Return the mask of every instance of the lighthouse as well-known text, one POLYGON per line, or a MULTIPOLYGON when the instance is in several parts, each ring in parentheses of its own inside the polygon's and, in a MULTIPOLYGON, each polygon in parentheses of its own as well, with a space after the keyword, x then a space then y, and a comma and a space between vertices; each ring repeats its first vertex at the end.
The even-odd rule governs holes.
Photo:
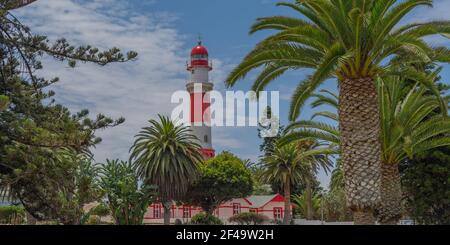
POLYGON ((190 74, 190 78, 186 85, 187 90, 190 95, 190 108, 191 112, 190 115, 191 129, 196 137, 199 139, 202 148, 201 153, 206 160, 215 156, 215 151, 212 146, 212 132, 210 124, 211 118, 211 114, 209 113, 210 99, 207 93, 213 89, 213 83, 209 81, 209 73, 212 69, 212 65, 209 61, 209 56, 207 48, 203 46, 200 40, 197 45, 192 49, 191 54, 190 61, 187 65, 187 70, 190 74))

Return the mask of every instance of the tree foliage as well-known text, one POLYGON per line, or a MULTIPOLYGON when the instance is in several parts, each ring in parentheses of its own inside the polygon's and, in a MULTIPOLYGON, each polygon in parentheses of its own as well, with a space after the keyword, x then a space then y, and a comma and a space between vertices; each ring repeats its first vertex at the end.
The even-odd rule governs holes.
POLYGON ((450 225, 450 147, 441 147, 420 155, 411 160, 407 160, 401 165, 402 179, 402 183, 405 193, 407 210, 414 220, 421 224, 435 224, 450 225))
POLYGON ((0 206, 0 224, 11 224, 16 225, 21 224, 24 222, 25 218, 25 211, 23 207, 17 206, 0 206))
MULTIPOLYGON (((292 199, 295 206, 294 213, 300 216, 301 217, 306 219, 308 214, 308 205, 307 203, 308 201, 304 192, 300 195, 293 195, 292 199)), ((321 202, 321 198, 320 193, 314 193, 312 196, 312 206, 313 210, 312 211, 313 215, 313 219, 319 220, 321 218, 320 215, 321 202)))
MULTIPOLYGON (((300 69, 312 69, 313 73, 304 80, 300 82, 294 92, 291 103, 290 120, 294 121, 298 118, 301 108, 318 87, 330 78, 337 78, 341 81, 347 78, 370 77, 374 78, 378 76, 392 73, 391 67, 397 67, 404 64, 435 61, 442 62, 449 62, 449 50, 445 47, 433 47, 423 40, 426 37, 440 34, 449 38, 450 30, 448 21, 436 21, 398 25, 410 11, 420 6, 432 6, 433 0, 410 0, 406 1, 390 0, 362 0, 352 1, 310 0, 302 1, 298 0, 291 2, 283 2, 276 5, 289 8, 299 15, 299 17, 281 16, 272 16, 260 18, 251 27, 250 34, 268 30, 274 31, 257 45, 230 74, 225 82, 227 86, 234 86, 238 80, 242 79, 251 71, 262 68, 253 84, 252 89, 257 92, 261 91, 269 84, 287 72, 300 69)), ((404 67, 403 74, 409 74, 413 73, 409 67, 404 67)), ((423 81, 427 85, 431 87, 430 83, 423 81)), ((438 92, 434 87, 433 91, 438 92)))
POLYGON ((101 217, 107 216, 111 214, 111 210, 110 209, 106 204, 102 203, 100 203, 100 204, 96 206, 89 211, 90 215, 93 215, 101 217))
POLYGON ((136 136, 136 139, 131 149, 130 161, 134 164, 140 177, 148 184, 155 185, 158 187, 160 197, 162 201, 180 200, 185 194, 189 186, 198 177, 198 165, 203 159, 200 152, 200 146, 196 137, 188 127, 175 125, 168 117, 159 116, 159 121, 153 120, 149 120, 150 126, 143 128, 141 132, 136 136))
POLYGON ((92 120, 87 109, 73 114, 65 107, 56 103, 54 98, 55 92, 51 90, 52 85, 58 82, 59 78, 47 79, 36 75, 38 70, 43 69, 41 59, 45 56, 50 56, 59 61, 66 61, 73 68, 77 61, 106 65, 113 62, 123 62, 134 59, 137 55, 134 51, 123 55, 118 48, 102 51, 90 45, 77 47, 62 38, 53 42, 44 36, 35 34, 8 11, 27 5, 33 1, 3 0, 0 3, 0 97, 0 187, 7 189, 11 197, 19 199, 29 213, 39 219, 52 219, 56 217, 66 217, 62 222, 73 222, 79 218, 79 205, 84 202, 74 191, 78 190, 76 181, 79 161, 75 158, 80 155, 91 155, 89 149, 102 141, 96 134, 97 130, 109 128, 125 122, 123 118, 115 120, 101 114, 92 120), (61 214, 62 210, 68 211, 72 208, 73 212, 61 214))
POLYGON ((17 196, 20 201, 28 211, 40 220, 53 220, 63 224, 80 224, 84 214, 83 205, 101 198, 102 194, 96 179, 96 169, 90 158, 70 151, 61 151, 52 157, 46 158, 42 157, 36 158, 36 162, 30 163, 23 168, 15 170, 14 176, 4 176, 3 181, 9 184, 14 192, 12 196, 17 196), (24 189, 18 190, 16 185, 21 185, 24 189))
POLYGON ((140 180, 135 170, 130 163, 117 160, 107 160, 107 162, 101 165, 100 176, 100 185, 106 194, 108 206, 117 225, 139 225, 143 224, 144 215, 147 211, 148 207, 156 198, 156 188, 145 184, 141 186, 140 180))
POLYGON ((279 118, 277 118, 273 115, 271 107, 267 107, 264 113, 265 117, 262 119, 263 123, 259 123, 258 133, 258 137, 263 141, 260 145, 260 151, 264 154, 260 157, 264 157, 268 156, 274 152, 276 145, 276 141, 281 137, 284 127, 279 124, 279 118))
POLYGON ((323 210, 324 208, 324 213, 328 222, 336 222, 352 221, 352 213, 348 206, 346 202, 345 195, 344 185, 343 174, 342 166, 339 158, 337 161, 336 168, 332 171, 331 178, 329 186, 329 190, 322 195, 323 200, 322 205, 323 210))
POLYGON ((228 152, 224 152, 200 165, 200 176, 189 189, 185 198, 187 203, 200 207, 206 212, 211 214, 220 204, 234 198, 240 198, 249 196, 253 190, 253 181, 252 174, 249 169, 246 168, 242 160, 228 152))
MULTIPOLYGON (((441 110, 440 101, 446 101, 446 98, 437 99, 432 92, 423 86, 405 81, 395 76, 377 80, 377 87, 380 98, 380 103, 382 134, 382 160, 384 165, 391 165, 398 168, 399 164, 409 158, 413 158, 436 148, 450 144, 448 135, 450 131, 450 121, 441 110)), ((311 121, 300 121, 290 125, 287 129, 293 131, 279 141, 288 142, 310 138, 339 145, 340 137, 338 128, 332 125, 311 121)), ((385 215, 389 217, 394 216, 398 219, 401 215, 401 195, 395 195, 391 201, 383 201, 379 209, 381 218, 385 215)), ((312 103, 314 107, 325 105, 335 107, 338 103, 338 97, 330 91, 322 91, 312 103)), ((339 168, 335 172, 331 183, 335 186, 343 186, 343 170, 339 168)), ((318 112, 313 117, 323 116, 332 121, 339 117, 331 112, 318 112)), ((427 76, 430 81, 435 82, 439 69, 427 76)), ((392 197, 389 191, 382 189, 382 197, 392 197)), ((390 179, 395 179, 400 189, 400 176, 394 176, 390 179)), ((386 183, 384 178, 382 186, 386 183)))

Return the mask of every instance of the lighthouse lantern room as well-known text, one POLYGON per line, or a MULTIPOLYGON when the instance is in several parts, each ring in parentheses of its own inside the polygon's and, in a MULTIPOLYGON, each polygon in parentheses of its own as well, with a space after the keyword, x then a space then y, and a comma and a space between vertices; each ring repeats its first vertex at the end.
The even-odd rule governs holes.
POLYGON ((209 112, 210 99, 206 93, 213 89, 213 83, 209 81, 209 73, 212 69, 212 66, 209 61, 208 52, 207 48, 203 46, 200 40, 197 45, 191 50, 191 59, 186 69, 190 72, 190 79, 187 83, 186 87, 188 92, 190 93, 191 101, 191 112, 190 114, 191 128, 194 134, 199 140, 202 148, 201 151, 204 158, 207 159, 211 158, 215 156, 215 151, 212 146, 212 131, 209 123, 211 119, 211 116, 209 112))

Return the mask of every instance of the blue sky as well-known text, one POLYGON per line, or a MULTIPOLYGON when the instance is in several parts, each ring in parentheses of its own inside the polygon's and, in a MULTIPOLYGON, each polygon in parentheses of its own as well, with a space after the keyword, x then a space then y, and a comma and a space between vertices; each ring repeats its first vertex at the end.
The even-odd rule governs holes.
MULTIPOLYGON (((120 158, 126 160, 134 136, 140 128, 146 125, 146 121, 160 113, 168 115, 175 105, 170 104, 170 96, 174 91, 183 89, 188 76, 184 68, 190 50, 196 42, 199 33, 209 50, 215 69, 212 74, 212 78, 218 90, 225 91, 223 81, 230 70, 268 33, 248 34, 249 28, 256 18, 271 15, 294 15, 289 9, 274 6, 277 1, 263 0, 127 0, 41 0, 15 13, 35 32, 47 35, 53 40, 62 36, 75 44, 90 44, 103 48, 116 46, 124 50, 135 50, 140 54, 137 61, 124 64, 115 64, 104 67, 87 64, 81 64, 75 69, 68 68, 67 65, 48 58, 44 60, 45 69, 40 73, 47 78, 58 76, 62 80, 55 88, 58 102, 64 104, 74 111, 87 108, 94 114, 101 112, 116 117, 123 116, 128 120, 124 125, 98 133, 103 137, 103 142, 94 150, 97 161, 101 162, 108 158, 120 158)), ((213 143, 217 151, 228 150, 244 158, 256 160, 259 155, 259 141, 256 128, 213 128, 213 143)), ((308 74, 307 70, 289 73, 279 79, 267 89, 280 91, 281 103, 280 107, 282 124, 286 124, 290 97, 295 84, 308 74)), ((436 0, 434 9, 420 9, 408 17, 405 21, 418 21, 449 18, 450 0, 436 0)), ((238 84, 234 89, 245 90, 249 89, 254 73, 238 84)), ((330 178, 322 172, 319 177, 323 185, 327 186, 330 178)), ((308 120, 312 111, 307 107, 301 116, 308 120)), ((443 38, 430 38, 433 44, 444 44, 443 38)), ((450 68, 446 67, 443 74, 444 80, 450 78, 450 68)), ((335 82, 330 82, 325 88, 335 89, 335 82)))

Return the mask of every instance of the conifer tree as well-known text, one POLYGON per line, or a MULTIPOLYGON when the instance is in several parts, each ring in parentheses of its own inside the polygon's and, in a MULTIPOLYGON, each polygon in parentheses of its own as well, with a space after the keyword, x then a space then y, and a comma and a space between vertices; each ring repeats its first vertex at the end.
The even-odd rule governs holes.
MULTIPOLYGON (((44 36, 33 34, 31 30, 20 22, 21 21, 8 11, 22 7, 36 1, 0 0, 0 189, 4 190, 8 189, 10 196, 19 200, 31 215, 39 219, 51 219, 65 207, 61 203, 63 199, 60 186, 70 185, 76 171, 72 171, 72 166, 68 167, 63 160, 69 152, 74 155, 84 154, 91 157, 90 149, 102 140, 95 135, 97 131, 118 125, 124 122, 124 118, 113 119, 101 114, 91 120, 87 109, 73 114, 64 106, 56 103, 54 98, 55 92, 51 90, 52 85, 59 81, 59 78, 47 79, 36 75, 37 70, 44 69, 40 60, 45 56, 50 56, 59 61, 67 62, 71 67, 75 67, 77 61, 93 63, 103 66, 113 62, 125 62, 137 58, 137 53, 131 51, 124 55, 117 47, 102 51, 90 45, 76 47, 63 38, 53 42, 44 36)), ((77 163, 71 162, 76 167, 77 163)))

